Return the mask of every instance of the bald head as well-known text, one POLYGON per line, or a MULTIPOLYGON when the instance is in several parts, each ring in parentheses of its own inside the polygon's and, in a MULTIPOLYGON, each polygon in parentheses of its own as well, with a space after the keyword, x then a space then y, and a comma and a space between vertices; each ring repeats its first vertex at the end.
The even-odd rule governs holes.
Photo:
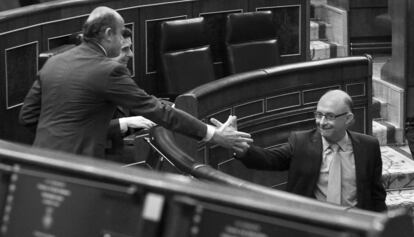
POLYGON ((316 124, 318 129, 323 137, 330 142, 337 142, 345 136, 347 128, 353 124, 354 116, 352 112, 352 100, 350 96, 345 92, 341 90, 333 90, 324 94, 320 99, 317 105, 317 109, 315 113, 316 124))
POLYGON ((117 57, 120 53, 123 39, 122 34, 124 27, 124 21, 122 17, 119 13, 112 9, 107 7, 98 7, 93 10, 88 18, 85 23, 83 29, 84 38, 87 42, 89 41, 97 43, 102 47, 103 47, 105 55, 109 57, 117 57))
POLYGON ((98 7, 93 10, 85 22, 83 28, 83 34, 86 39, 95 39, 100 40, 103 36, 104 31, 109 28, 115 30, 119 27, 123 27, 124 21, 121 15, 113 9, 107 7, 103 7, 98 7))
POLYGON ((346 92, 336 89, 338 90, 332 90, 325 93, 320 99, 318 103, 331 104, 344 112, 350 112, 352 111, 353 103, 351 98, 346 92))

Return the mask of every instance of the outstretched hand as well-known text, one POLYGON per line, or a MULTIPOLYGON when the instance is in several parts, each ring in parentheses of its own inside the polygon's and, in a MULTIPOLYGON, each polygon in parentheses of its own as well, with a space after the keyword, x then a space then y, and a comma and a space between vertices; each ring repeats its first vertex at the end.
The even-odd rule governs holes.
POLYGON ((242 153, 246 152, 250 145, 253 141, 250 134, 243 132, 237 131, 236 125, 236 121, 237 117, 230 115, 227 120, 224 124, 216 119, 212 118, 210 119, 211 123, 216 126, 216 130, 212 139, 212 141, 226 148, 232 149, 238 153, 242 153))

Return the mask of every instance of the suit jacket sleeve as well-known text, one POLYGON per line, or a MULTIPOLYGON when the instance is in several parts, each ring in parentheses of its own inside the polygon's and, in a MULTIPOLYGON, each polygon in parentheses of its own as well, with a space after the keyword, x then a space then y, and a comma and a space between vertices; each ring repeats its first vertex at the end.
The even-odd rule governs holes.
POLYGON ((372 193, 373 209, 376 211, 383 211, 387 210, 387 207, 385 202, 386 196, 386 192, 382 182, 382 162, 380 148, 378 140, 375 139, 376 144, 375 147, 374 160, 375 158, 375 165, 372 180, 372 186, 373 188, 372 193))
POLYGON ((293 148, 292 147, 295 142, 295 136, 293 133, 289 138, 289 142, 281 145, 271 150, 266 149, 258 146, 252 145, 248 150, 246 154, 242 157, 236 158, 239 160, 248 168, 258 169, 263 170, 278 170, 280 171, 289 169, 292 156, 292 152, 293 148))
POLYGON ((40 114, 41 106, 41 85, 39 77, 37 77, 37 78, 33 84, 25 98, 19 114, 19 121, 23 126, 27 127, 33 132, 35 132, 39 118, 40 114))
POLYGON ((196 139, 200 139, 204 138, 207 132, 207 125, 197 119, 189 114, 181 110, 173 108, 156 97, 148 95, 145 91, 138 87, 135 82, 131 79, 128 71, 126 67, 120 65, 113 69, 105 86, 103 95, 106 99, 131 110, 132 114, 140 115, 145 117, 162 126, 177 132, 187 135, 196 139))
POLYGON ((119 119, 117 118, 113 118, 115 119, 111 119, 108 130, 108 138, 115 137, 115 136, 117 137, 121 136, 122 138, 122 134, 120 126, 119 119))

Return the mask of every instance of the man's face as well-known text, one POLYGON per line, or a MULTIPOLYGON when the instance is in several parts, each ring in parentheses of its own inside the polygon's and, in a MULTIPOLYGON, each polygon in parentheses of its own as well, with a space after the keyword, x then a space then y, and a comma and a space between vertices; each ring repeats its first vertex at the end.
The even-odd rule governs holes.
POLYGON ((108 56, 111 57, 117 57, 120 53, 122 46, 122 44, 124 40, 122 36, 122 32, 124 28, 124 23, 122 19, 120 19, 118 23, 117 21, 117 25, 116 29, 112 29, 112 33, 110 39, 110 47, 108 51, 108 56))
POLYGON ((130 37, 124 39, 122 45, 120 54, 115 59, 126 66, 131 58, 133 57, 133 53, 131 48, 132 44, 132 41, 130 37))
POLYGON ((328 141, 333 142, 337 142, 345 136, 346 130, 352 120, 352 113, 349 112, 349 108, 344 104, 342 100, 334 98, 329 98, 323 97, 318 103, 316 113, 321 113, 315 117, 317 127, 323 137, 325 137, 328 141), (331 117, 331 120, 328 118, 331 117))

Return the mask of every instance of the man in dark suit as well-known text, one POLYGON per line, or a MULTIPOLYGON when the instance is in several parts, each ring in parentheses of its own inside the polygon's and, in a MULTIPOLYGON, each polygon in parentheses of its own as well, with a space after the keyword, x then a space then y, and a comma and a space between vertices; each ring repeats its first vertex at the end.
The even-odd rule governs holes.
POLYGON ((246 144, 243 148, 235 149, 235 157, 249 168, 268 170, 289 170, 287 186, 287 191, 322 201, 334 202, 339 205, 360 208, 375 211, 386 211, 385 197, 386 193, 381 181, 382 173, 382 161, 378 139, 370 136, 346 130, 353 122, 354 116, 352 112, 352 100, 350 96, 341 90, 334 90, 328 92, 319 100, 315 114, 317 128, 309 131, 293 132, 289 138, 288 143, 273 150, 267 150, 254 145, 250 146, 246 144), (336 186, 337 191, 330 195, 329 183, 333 184, 335 179, 340 182, 336 186), (330 196, 337 195, 337 201, 331 201, 330 196), (334 158, 338 163, 338 171, 334 167, 334 158))
POLYGON ((142 115, 160 125, 194 138, 213 142, 228 148, 240 146, 243 142, 252 142, 249 134, 235 131, 230 131, 226 128, 235 118, 231 116, 225 126, 219 127, 208 125, 181 110, 175 109, 140 89, 131 78, 128 69, 122 64, 113 59, 120 54, 123 40, 122 33, 124 26, 124 21, 120 14, 114 10, 106 7, 98 7, 92 11, 85 23, 83 29, 84 42, 78 46, 49 59, 39 72, 39 76, 26 97, 20 113, 20 121, 24 124, 34 118, 32 111, 40 111, 34 142, 33 146, 96 157, 104 157, 104 151, 109 123, 117 105, 130 109, 133 113, 142 115))
MULTIPOLYGON (((142 116, 131 116, 131 113, 129 109, 122 108, 121 106, 116 106, 116 109, 110 123, 107 138, 107 143, 105 149, 105 158, 117 162, 129 164, 135 162, 136 146, 124 146, 124 137, 131 135, 136 133, 136 129, 148 129, 156 125, 154 122, 142 116)), ((132 51, 132 32, 127 28, 125 28, 122 33, 123 39, 120 55, 114 58, 116 60, 127 67, 130 60, 134 55, 132 51)), ((140 160, 146 158, 142 150, 140 160)))

